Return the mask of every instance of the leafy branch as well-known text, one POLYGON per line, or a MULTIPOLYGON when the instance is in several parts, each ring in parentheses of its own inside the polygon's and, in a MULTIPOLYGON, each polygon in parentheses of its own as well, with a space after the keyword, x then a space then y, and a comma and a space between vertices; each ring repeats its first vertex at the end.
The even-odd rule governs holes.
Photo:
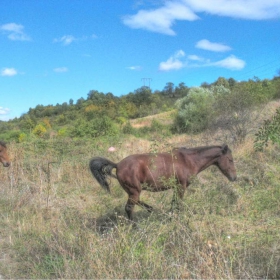
POLYGON ((280 145, 280 109, 279 107, 273 117, 269 120, 265 120, 263 125, 259 128, 258 132, 255 134, 256 138, 255 139, 254 146, 255 150, 261 151, 266 147, 267 147, 270 140, 273 144, 277 144, 280 145))

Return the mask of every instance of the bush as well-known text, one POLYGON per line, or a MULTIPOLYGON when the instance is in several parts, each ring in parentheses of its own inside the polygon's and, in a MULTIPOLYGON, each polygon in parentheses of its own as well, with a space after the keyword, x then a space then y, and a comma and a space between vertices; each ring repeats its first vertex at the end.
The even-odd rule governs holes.
POLYGON ((39 137, 43 137, 47 131, 47 129, 41 124, 36 125, 35 127, 32 131, 33 134, 39 137))
POLYGON ((20 143, 26 141, 27 137, 28 136, 24 133, 20 133, 18 138, 18 142, 20 143))
POLYGON ((75 137, 91 137, 95 138, 101 136, 113 136, 118 134, 118 129, 116 125, 110 118, 106 116, 102 116, 102 117, 97 118, 90 120, 92 121, 87 121, 84 119, 80 119, 75 122, 73 127, 70 130, 70 136, 75 137))
POLYGON ((178 112, 174 122, 174 129, 178 132, 185 132, 198 133, 206 129, 209 125, 213 118, 216 113, 213 106, 217 96, 229 92, 229 90, 222 86, 212 86, 210 89, 201 87, 191 88, 187 96, 177 101, 175 104, 178 109, 178 112))
POLYGON ((212 130, 221 129, 227 131, 234 142, 238 142, 240 143, 244 141, 247 135, 255 130, 254 124, 257 123, 257 119, 260 117, 259 114, 254 114, 252 111, 252 107, 260 106, 254 95, 237 88, 232 91, 226 94, 221 95, 217 96, 213 109, 216 113, 215 119, 212 122, 210 127, 212 130))
POLYGON ((123 127, 122 132, 125 134, 133 134, 134 132, 135 131, 130 122, 127 122, 123 127))
POLYGON ((280 109, 279 107, 276 111, 275 115, 273 116, 271 120, 265 120, 264 123, 259 129, 255 136, 256 136, 254 146, 256 150, 263 150, 263 148, 268 146, 268 142, 270 141, 274 144, 276 144, 280 145, 280 109))

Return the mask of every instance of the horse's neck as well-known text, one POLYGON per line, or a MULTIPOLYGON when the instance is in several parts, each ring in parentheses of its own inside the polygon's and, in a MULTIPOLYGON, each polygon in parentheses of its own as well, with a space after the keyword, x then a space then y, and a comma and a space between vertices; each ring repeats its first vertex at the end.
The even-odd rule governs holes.
MULTIPOLYGON (((209 150, 207 150, 203 153, 197 154, 196 157, 195 161, 197 164, 197 169, 198 169, 197 173, 199 173, 207 168, 212 165, 216 163, 219 156, 219 155, 218 151, 217 153, 213 151, 212 152, 209 150)), ((217 149, 215 148, 214 148, 212 149, 217 149)))

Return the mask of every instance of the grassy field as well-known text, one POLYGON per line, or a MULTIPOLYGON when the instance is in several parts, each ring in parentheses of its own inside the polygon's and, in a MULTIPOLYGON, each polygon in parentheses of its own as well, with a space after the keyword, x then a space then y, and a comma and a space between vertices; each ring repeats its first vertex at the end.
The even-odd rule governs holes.
POLYGON ((145 117, 131 120, 130 122, 132 126, 132 127, 137 128, 148 126, 151 126, 152 122, 154 119, 164 125, 170 125, 172 122, 172 116, 174 115, 175 111, 173 110, 174 111, 170 111, 158 114, 145 117))
POLYGON ((151 141, 135 138, 131 136, 122 139, 76 140, 51 140, 9 145, 13 161, 11 168, 0 168, 0 237, 0 278, 27 278, 32 279, 77 278, 118 279, 122 278, 139 279, 147 278, 226 279, 275 279, 280 278, 280 184, 280 148, 270 146, 263 152, 255 152, 253 148, 253 137, 248 137, 244 144, 230 144, 238 173, 238 180, 232 184, 214 166, 199 174, 187 191, 179 213, 171 215, 169 211, 173 190, 157 193, 142 192, 142 200, 153 206, 155 210, 151 214, 137 206, 135 216, 137 228, 132 227, 126 218, 124 208, 127 198, 126 194, 115 179, 112 179, 112 194, 108 195, 91 176, 88 166, 89 159, 94 156, 103 156, 117 162, 129 154, 147 152, 165 151, 174 146, 186 146, 190 147, 202 145, 221 144, 224 138, 206 134, 193 137, 183 135, 151 141), (113 154, 106 150, 111 146, 117 147, 113 154))

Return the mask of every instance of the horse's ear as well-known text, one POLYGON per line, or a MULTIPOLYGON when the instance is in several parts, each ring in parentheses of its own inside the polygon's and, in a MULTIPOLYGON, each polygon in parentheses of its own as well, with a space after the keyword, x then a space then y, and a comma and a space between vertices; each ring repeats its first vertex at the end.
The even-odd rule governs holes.
POLYGON ((227 144, 223 144, 221 150, 222 148, 222 153, 225 154, 228 152, 228 148, 229 149, 227 144))

